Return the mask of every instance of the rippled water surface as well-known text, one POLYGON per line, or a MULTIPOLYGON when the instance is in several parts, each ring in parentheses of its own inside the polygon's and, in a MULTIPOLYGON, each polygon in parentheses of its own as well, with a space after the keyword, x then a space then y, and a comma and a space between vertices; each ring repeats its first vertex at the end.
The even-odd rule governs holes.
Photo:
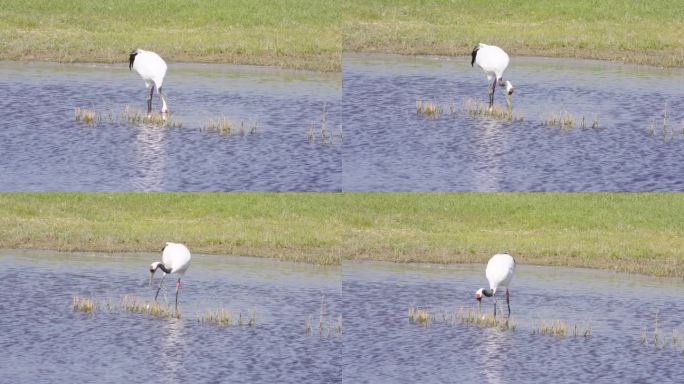
MULTIPOLYGON (((472 265, 449 267, 347 262, 343 264, 343 299, 344 315, 343 376, 347 383, 528 383, 635 383, 639 382, 668 383, 679 382, 684 375, 684 281, 580 269, 518 266, 510 289, 512 319, 517 325, 515 331, 483 328, 452 321, 443 323, 441 313, 454 314, 459 307, 475 307, 474 291, 486 285, 484 266, 472 265), (583 325, 590 323, 590 337, 557 337, 532 333, 541 320, 564 320, 571 329, 577 323, 581 333, 583 325), (438 314, 437 320, 427 327, 408 322, 407 312, 411 304, 438 314), (651 345, 658 312, 659 348, 651 345), (641 344, 641 330, 647 331, 647 343, 641 344), (674 329, 678 338, 674 347, 671 338, 674 329)), ((483 300, 482 311, 492 311, 492 302, 483 300)))
MULTIPOLYGON (((504 77, 514 83, 513 110, 522 114, 524 121, 514 123, 482 118, 474 118, 462 111, 464 101, 470 98, 484 103, 488 101, 486 77, 480 69, 471 67, 469 58, 408 57, 385 55, 344 54, 343 63, 343 108, 345 139, 343 146, 343 189, 357 191, 678 191, 684 190, 684 71, 592 61, 514 57, 504 77), (540 125, 550 113, 571 112, 580 126, 583 114, 588 126, 597 115, 599 129, 584 128, 563 129, 540 125), (443 115, 435 120, 416 115, 416 100, 428 100, 447 106, 443 115), (665 112, 667 125, 663 131, 663 119, 665 112)), ((503 105, 506 98, 499 88, 494 101, 503 105)))
MULTIPOLYGON (((0 345, 3 357, 0 361, 0 381, 10 383, 98 382, 109 383, 267 382, 290 383, 341 382, 341 336, 333 330, 330 336, 320 337, 317 331, 307 334, 304 330, 305 319, 311 314, 318 321, 321 297, 324 297, 325 328, 340 314, 340 267, 326 268, 246 258, 194 255, 181 290, 181 319, 165 319, 130 313, 111 313, 103 309, 92 315, 71 311, 72 295, 91 296, 100 301, 110 297, 114 303, 125 293, 150 299, 154 296, 154 288, 147 285, 147 266, 156 256, 77 255, 46 253, 3 251, 0 256, 3 266, 0 276, 0 290, 3 294, 0 304, 0 345), (252 327, 221 327, 197 322, 198 313, 220 307, 245 314, 250 308, 256 311, 256 325, 252 327)), ((173 301, 174 283, 169 279, 166 286, 169 297, 173 301)))
MULTIPOLYGON (((339 143, 320 144, 320 120, 326 110, 327 137, 340 131, 340 75, 231 65, 170 64, 163 87, 173 116, 184 123, 181 129, 169 129, 117 121, 103 121, 94 126, 77 123, 74 117, 74 107, 91 108, 104 115, 119 116, 126 104, 146 110, 146 95, 143 80, 125 64, 111 66, 0 62, 0 159, 0 191, 211 191, 224 190, 267 191, 336 191, 341 189, 341 156, 339 143), (225 136, 200 131, 209 118, 227 117, 236 123, 257 121, 257 135, 237 134, 225 136), (312 121, 315 126, 313 143, 309 142, 307 134, 312 121)), ((156 94, 152 108, 160 110, 156 94)))

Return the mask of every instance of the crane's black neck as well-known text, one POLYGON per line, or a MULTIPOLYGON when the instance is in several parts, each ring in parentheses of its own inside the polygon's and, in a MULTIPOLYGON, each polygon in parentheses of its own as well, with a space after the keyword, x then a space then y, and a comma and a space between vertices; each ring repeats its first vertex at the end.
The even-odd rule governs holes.
POLYGON ((483 289, 482 293, 487 297, 492 297, 494 293, 492 289, 483 289))
POLYGON ((157 270, 156 269, 160 269, 164 272, 168 274, 172 273, 171 272, 171 268, 166 267, 163 263, 159 263, 155 269, 153 272, 157 270))
POLYGON ((474 63, 476 59, 477 53, 479 49, 479 45, 477 46, 476 46, 472 52, 472 56, 471 67, 474 66, 474 63))
POLYGON ((135 56, 138 54, 137 50, 131 53, 129 57, 129 70, 132 70, 132 67, 135 60, 135 56))

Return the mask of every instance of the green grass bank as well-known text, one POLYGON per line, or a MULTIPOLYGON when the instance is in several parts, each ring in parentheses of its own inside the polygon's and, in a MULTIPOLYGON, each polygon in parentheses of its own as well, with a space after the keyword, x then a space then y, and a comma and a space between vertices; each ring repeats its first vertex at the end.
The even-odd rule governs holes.
POLYGON ((137 0, 104 1, 88 0, 14 0, 0 2, 0 60, 41 60, 65 62, 98 62, 127 64, 128 55, 135 47, 156 51, 168 61, 182 61, 269 65, 290 68, 335 71, 340 71, 341 36, 339 2, 335 0, 203 0, 199 1, 167 0, 160 2, 137 0))
POLYGON ((677 0, 653 0, 645 2, 618 0, 595 1, 591 0, 555 1, 509 0, 485 0, 479 1, 457 0, 347 0, 342 3, 343 48, 347 51, 382 52, 410 54, 468 55, 478 42, 499 45, 512 55, 525 55, 600 59, 672 67, 684 67, 684 2, 677 0))
POLYGON ((112 193, 1 193, 0 198, 0 248, 23 248, 115 252, 156 251, 165 240, 185 242, 193 252, 260 256, 324 264, 338 264, 344 259, 367 259, 406 262, 462 263, 467 262, 485 263, 492 254, 504 251, 513 254, 519 263, 530 264, 590 267, 663 276, 684 276, 684 193, 112 193))

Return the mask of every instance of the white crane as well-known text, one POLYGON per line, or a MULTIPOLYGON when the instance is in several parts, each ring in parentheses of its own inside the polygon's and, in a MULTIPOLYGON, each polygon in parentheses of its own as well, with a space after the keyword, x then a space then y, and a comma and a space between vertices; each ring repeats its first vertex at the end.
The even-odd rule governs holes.
MULTIPOLYGON (((505 298, 508 309, 508 316, 510 316, 510 308, 508 287, 513 277, 515 269, 515 262, 513 257, 508 254, 496 254, 489 259, 486 269, 486 277, 489 283, 490 288, 488 289, 481 288, 476 291, 475 296, 476 300, 481 301, 483 295, 489 297, 493 297, 496 293, 497 289, 502 288, 506 288, 505 298)), ((496 318, 496 299, 494 299, 494 315, 496 318)))
POLYGON ((490 111, 493 109, 494 95, 497 83, 506 89, 507 96, 507 101, 510 106, 510 101, 508 98, 513 94, 513 87, 510 81, 504 81, 503 74, 507 67, 510 60, 508 54, 500 48, 496 46, 479 43, 472 52, 472 57, 471 66, 477 64, 485 73, 489 82, 491 82, 491 86, 489 89, 489 105, 490 111))
POLYGON ((167 103, 162 92, 162 85, 167 70, 167 66, 164 60, 157 54, 153 52, 137 49, 130 53, 129 60, 129 70, 135 70, 142 78, 145 82, 146 88, 149 92, 147 99, 148 111, 148 117, 151 115, 153 94, 156 89, 162 104, 161 111, 163 118, 168 111, 167 103))
POLYGON ((161 269, 164 273, 155 296, 155 302, 162 286, 165 276, 172 273, 179 275, 176 284, 176 313, 178 310, 178 299, 181 282, 181 278, 187 270, 190 265, 191 255, 188 249, 185 245, 178 243, 166 242, 166 244, 162 250, 162 261, 153 263, 149 266, 150 276, 150 286, 152 281, 153 276, 157 269, 161 269))

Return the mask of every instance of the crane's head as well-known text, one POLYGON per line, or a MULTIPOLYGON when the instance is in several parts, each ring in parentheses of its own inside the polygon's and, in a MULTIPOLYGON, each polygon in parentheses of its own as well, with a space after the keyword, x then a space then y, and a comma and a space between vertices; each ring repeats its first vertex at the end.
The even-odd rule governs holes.
POLYGON ((140 49, 136 49, 130 53, 129 58, 129 70, 132 70, 132 67, 135 60, 135 58, 139 53, 140 49))
POLYGON ((149 280, 149 284, 147 285, 151 285, 152 280, 155 273, 161 263, 162 262, 153 262, 149 267, 149 273, 150 271, 149 280))
POLYGON ((475 294, 475 299, 479 302, 481 301, 483 293, 483 289, 481 288, 477 290, 475 294))
POLYGON ((164 265, 163 262, 155 262, 151 264, 150 263, 149 269, 150 273, 150 277, 149 281, 151 285, 151 283, 153 276, 157 269, 161 269, 165 274, 168 274, 173 273, 173 269, 164 265))
POLYGON ((488 297, 492 297, 493 296, 495 291, 492 289, 487 289, 481 288, 476 291, 475 296, 476 300, 481 301, 482 297, 484 296, 488 297))
POLYGON ((500 87, 505 87, 506 93, 508 96, 512 95, 514 88, 511 82, 509 81, 504 81, 503 78, 498 78, 497 82, 500 87))

